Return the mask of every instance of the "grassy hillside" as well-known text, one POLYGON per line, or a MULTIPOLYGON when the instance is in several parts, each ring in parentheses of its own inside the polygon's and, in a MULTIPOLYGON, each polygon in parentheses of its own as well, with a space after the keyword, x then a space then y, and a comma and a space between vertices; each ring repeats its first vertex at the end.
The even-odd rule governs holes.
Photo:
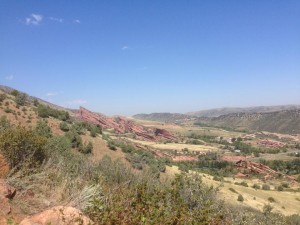
MULTIPOLYGON (((236 145, 225 140, 239 137, 240 133, 213 128, 193 127, 184 127, 177 124, 160 124, 161 127, 168 127, 180 137, 179 141, 162 142, 138 141, 132 136, 123 135, 74 118, 69 110, 45 104, 12 89, 0 92, 0 163, 5 161, 9 167, 7 172, 1 174, 7 183, 17 189, 17 195, 5 203, 12 212, 3 215, 0 206, 0 223, 6 220, 8 225, 18 223, 26 216, 38 213, 50 207, 62 205, 72 206, 80 210, 97 224, 267 224, 297 224, 298 215, 288 216, 297 212, 298 190, 294 186, 288 193, 288 187, 276 198, 276 192, 257 192, 257 202, 251 199, 257 190, 242 187, 229 183, 223 184, 221 177, 217 183, 212 176, 196 173, 197 169, 202 169, 216 176, 235 173, 234 164, 227 162, 219 162, 218 155, 236 145), (194 162, 186 161, 174 161, 170 158, 154 154, 158 152, 172 154, 179 157, 188 156, 195 158, 194 162), (237 198, 236 193, 228 192, 227 188, 234 188, 245 197, 244 204, 235 201, 231 203, 228 199, 237 198), (278 203, 274 209, 274 214, 268 204, 268 197, 273 197, 278 203), (179 171, 173 177, 168 170, 178 164, 179 171), (284 202, 284 193, 289 194, 289 203, 284 202), (196 171, 189 174, 189 169, 196 171), (280 209, 283 205, 287 210, 280 209)), ((157 122, 146 122, 147 127, 158 126, 157 122)))
POLYGON ((231 114, 236 113, 259 113, 274 112, 278 111, 289 110, 300 109, 300 105, 281 105, 279 106, 267 106, 247 107, 243 108, 239 107, 227 107, 212 109, 207 110, 203 110, 192 112, 186 113, 187 115, 199 117, 219 117, 219 116, 231 114))
POLYGON ((195 124, 196 125, 201 125, 219 127, 230 128, 238 130, 257 131, 266 131, 278 133, 291 134, 295 134, 300 133, 300 110, 286 110, 284 111, 273 112, 267 113, 245 113, 233 114, 221 116, 214 118, 199 118, 195 124))
POLYGON ((192 117, 184 114, 176 113, 152 113, 150 114, 138 114, 133 116, 133 118, 141 120, 156 121, 170 123, 175 123, 179 121, 192 119, 192 117))

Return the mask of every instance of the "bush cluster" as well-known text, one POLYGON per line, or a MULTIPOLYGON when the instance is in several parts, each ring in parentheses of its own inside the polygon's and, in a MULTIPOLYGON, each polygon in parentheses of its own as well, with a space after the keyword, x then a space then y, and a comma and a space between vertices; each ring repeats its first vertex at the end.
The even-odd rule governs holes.
POLYGON ((55 109, 45 105, 39 104, 37 108, 37 112, 38 116, 42 117, 43 118, 53 117, 58 119, 64 121, 68 120, 70 117, 68 112, 67 111, 59 110, 55 109))

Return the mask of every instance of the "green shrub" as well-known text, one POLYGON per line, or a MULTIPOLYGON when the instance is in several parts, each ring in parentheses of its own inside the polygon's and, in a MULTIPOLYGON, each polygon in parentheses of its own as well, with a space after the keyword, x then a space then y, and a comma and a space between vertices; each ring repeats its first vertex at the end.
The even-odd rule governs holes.
POLYGON ((61 122, 60 125, 59 124, 61 130, 65 132, 69 131, 70 129, 67 123, 65 122, 61 122))
POLYGON ((39 105, 39 101, 36 99, 35 98, 33 102, 34 106, 38 107, 37 106, 39 105))
POLYGON ((80 152, 84 154, 88 154, 92 153, 93 147, 92 143, 90 141, 87 145, 86 143, 84 144, 79 145, 78 149, 79 151, 80 152))
POLYGON ((25 104, 27 100, 27 95, 22 93, 23 94, 19 94, 15 97, 15 101, 17 105, 21 106, 25 105, 25 104))
POLYGON ((39 135, 47 138, 51 138, 53 136, 51 128, 48 126, 48 122, 45 120, 38 120, 35 128, 35 132, 39 135))
POLYGON ((7 160, 12 168, 17 166, 21 166, 21 164, 27 164, 31 166, 42 163, 45 158, 44 147, 47 142, 46 138, 38 135, 37 133, 32 130, 28 130, 22 127, 17 127, 15 128, 11 128, 4 131, 0 136, 0 150, 7 160))
POLYGON ((57 162, 60 160, 61 160, 61 156, 65 157, 69 157, 72 154, 70 150, 71 148, 71 143, 69 139, 64 136, 55 136, 51 138, 49 138, 47 143, 45 147, 45 152, 47 156, 47 158, 51 158, 53 160, 57 162))
POLYGON ((114 151, 117 150, 116 146, 114 141, 110 140, 107 142, 107 145, 109 149, 114 151))
POLYGON ((51 107, 40 104, 39 104, 37 108, 37 113, 39 117, 46 118, 50 117, 50 116, 58 119, 64 121, 68 120, 70 117, 68 112, 67 111, 59 110, 52 108, 51 107))
POLYGON ((223 178, 218 176, 214 176, 213 179, 215 181, 222 181, 223 179, 223 178))
POLYGON ((9 108, 5 108, 4 111, 6 113, 13 113, 13 110, 9 108))
POLYGON ((90 134, 92 137, 96 137, 98 133, 99 134, 102 134, 102 130, 100 126, 90 125, 88 128, 89 132, 90 130, 90 134))
POLYGON ((244 200, 243 196, 240 194, 239 193, 238 198, 237 200, 241 202, 245 201, 244 200))
POLYGON ((286 182, 285 182, 280 185, 284 188, 289 188, 289 184, 286 182))
POLYGON ((275 202, 276 202, 274 198, 273 197, 269 197, 268 200, 268 201, 272 203, 275 202))
POLYGON ((277 187, 278 192, 279 191, 283 191, 284 190, 283 185, 282 187, 281 185, 277 187))
POLYGON ((85 134, 85 130, 86 128, 85 123, 80 122, 77 122, 73 123, 70 129, 71 130, 75 131, 76 133, 80 135, 85 134))
POLYGON ((20 94, 19 91, 15 90, 13 90, 10 94, 14 96, 18 96, 20 94))
POLYGON ((0 134, 4 131, 10 128, 11 128, 11 126, 10 122, 7 118, 6 116, 1 116, 0 119, 0 134))
POLYGON ((270 186, 266 184, 263 184, 262 187, 263 190, 270 190, 270 186))
POLYGON ((257 189, 255 190, 260 189, 260 185, 256 184, 253 184, 252 188, 257 189))
POLYGON ((7 98, 6 94, 0 94, 0 103, 1 103, 7 98))
POLYGON ((248 187, 248 186, 247 182, 243 181, 240 183, 241 186, 248 187))
POLYGON ((82 138, 74 131, 71 130, 67 132, 66 131, 65 136, 70 140, 72 148, 76 148, 82 145, 82 138))
POLYGON ((230 191, 234 193, 238 193, 235 189, 231 188, 229 188, 230 191))

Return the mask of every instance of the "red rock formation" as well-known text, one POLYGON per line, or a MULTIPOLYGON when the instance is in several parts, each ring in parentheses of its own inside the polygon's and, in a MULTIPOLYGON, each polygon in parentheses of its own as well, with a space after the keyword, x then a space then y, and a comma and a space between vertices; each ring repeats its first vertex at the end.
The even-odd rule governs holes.
POLYGON ((267 148, 280 148, 285 146, 285 144, 281 142, 272 140, 264 139, 266 140, 262 140, 258 141, 258 145, 259 144, 267 148))
POLYGON ((176 137, 169 132, 167 130, 163 129, 156 128, 155 133, 156 136, 165 138, 166 139, 172 140, 176 140, 176 137))
POLYGON ((156 129, 146 128, 141 125, 138 124, 131 120, 122 117, 118 117, 114 118, 105 116, 97 113, 94 113, 82 107, 80 107, 80 109, 77 114, 77 117, 93 124, 98 125, 105 129, 114 129, 116 133, 131 133, 135 134, 138 139, 140 139, 150 141, 157 141, 161 139, 172 140, 176 140, 176 137, 167 131, 163 129, 156 129))
POLYGON ((294 177, 286 175, 282 173, 278 172, 263 164, 259 163, 257 163, 245 160, 238 160, 235 165, 242 171, 245 172, 253 172, 265 175, 265 178, 274 178, 277 176, 281 176, 292 182, 296 182, 296 180, 294 177))

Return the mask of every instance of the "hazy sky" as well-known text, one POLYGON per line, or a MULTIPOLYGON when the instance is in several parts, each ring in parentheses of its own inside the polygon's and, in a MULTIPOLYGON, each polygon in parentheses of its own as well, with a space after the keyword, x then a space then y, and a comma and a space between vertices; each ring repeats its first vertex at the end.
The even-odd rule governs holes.
POLYGON ((247 0, 194 1, 172 0, 131 1, 121 0, 94 1, 14 0, 0 0, 0 83, 26 92, 31 95, 65 106, 75 108, 82 105, 92 110, 108 114, 118 114, 131 115, 136 113, 163 112, 185 112, 224 106, 245 106, 291 104, 300 104, 300 0, 247 0))

